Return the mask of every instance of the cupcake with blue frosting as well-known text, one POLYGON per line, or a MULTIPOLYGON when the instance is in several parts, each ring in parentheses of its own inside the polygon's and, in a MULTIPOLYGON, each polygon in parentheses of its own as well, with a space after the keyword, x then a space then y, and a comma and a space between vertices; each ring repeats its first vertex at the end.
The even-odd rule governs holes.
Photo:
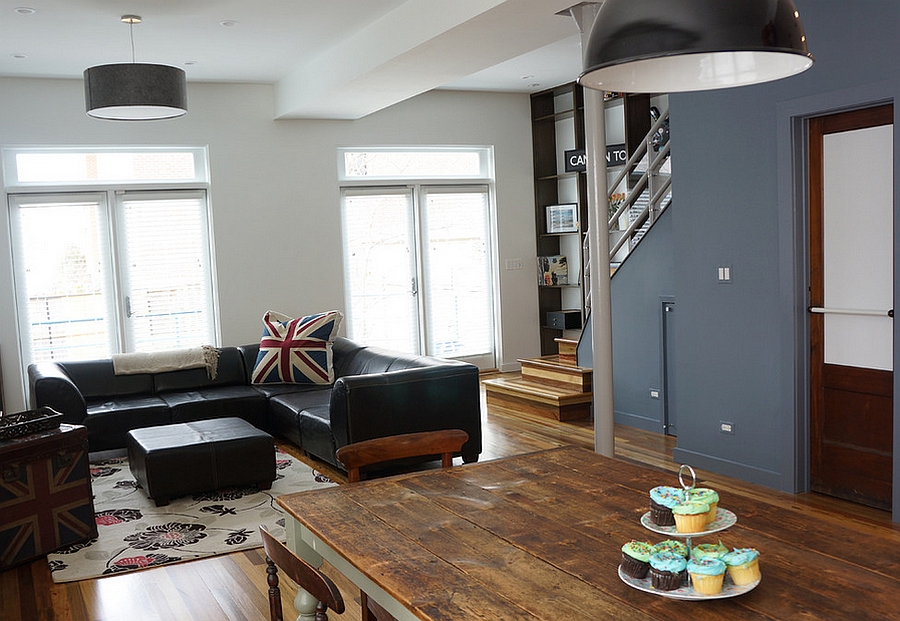
POLYGON ((761 573, 758 560, 759 556, 758 551, 752 548, 736 548, 723 556, 722 559, 726 564, 727 572, 733 583, 737 586, 742 586, 751 584, 761 579, 761 573))
POLYGON ((687 561, 684 556, 676 552, 668 550, 652 554, 649 560, 650 568, 649 572, 652 587, 664 591, 671 591, 681 587, 686 576, 687 561))
POLYGON ((667 486, 658 486, 650 490, 650 514, 649 518, 652 523, 661 526, 671 526, 675 525, 675 519, 672 512, 672 508, 686 499, 685 492, 683 489, 667 486))
POLYGON ((716 595, 720 593, 722 589, 726 570, 726 565, 722 560, 715 558, 703 558, 699 559, 693 558, 687 564, 686 570, 690 575, 693 588, 696 593, 704 595, 716 595))

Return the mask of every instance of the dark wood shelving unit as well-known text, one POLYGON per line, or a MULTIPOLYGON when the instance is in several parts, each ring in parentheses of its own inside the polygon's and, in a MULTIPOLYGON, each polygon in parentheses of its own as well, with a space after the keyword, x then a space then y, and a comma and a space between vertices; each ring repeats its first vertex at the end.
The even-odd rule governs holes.
POLYGON ((582 246, 585 234, 583 225, 587 222, 587 181, 585 172, 566 172, 563 161, 563 151, 585 148, 584 112, 583 91, 579 85, 572 83, 531 95, 533 149, 534 155, 536 250, 536 257, 566 255, 569 273, 569 285, 538 285, 541 355, 558 354, 558 346, 555 339, 563 336, 563 330, 547 326, 547 312, 576 309, 584 319, 583 275, 584 271, 582 246), (575 232, 549 233, 547 229, 547 207, 560 204, 576 204, 579 226, 575 232))

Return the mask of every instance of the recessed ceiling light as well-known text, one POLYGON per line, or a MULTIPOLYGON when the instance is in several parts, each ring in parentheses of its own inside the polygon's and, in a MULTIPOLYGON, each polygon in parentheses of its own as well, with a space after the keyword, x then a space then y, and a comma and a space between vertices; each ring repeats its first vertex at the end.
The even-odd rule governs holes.
POLYGON ((24 15, 37 13, 35 9, 30 7, 26 7, 22 6, 24 7, 18 7, 14 9, 15 12, 24 15))
POLYGON ((197 64, 197 61, 185 61, 183 64, 186 66, 192 66, 197 64))
POLYGON ((239 21, 233 20, 225 20, 220 22, 220 26, 221 25, 225 27, 232 27, 237 25, 239 21))
POLYGON ((11 54, 11 57, 15 59, 25 59, 28 57, 27 54, 21 53, 15 53, 11 54))

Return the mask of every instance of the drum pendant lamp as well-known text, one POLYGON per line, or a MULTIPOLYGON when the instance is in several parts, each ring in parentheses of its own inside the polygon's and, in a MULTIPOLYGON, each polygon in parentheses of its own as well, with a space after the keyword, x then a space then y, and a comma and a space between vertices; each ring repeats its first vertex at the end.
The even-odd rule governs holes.
POLYGON ((605 0, 598 11, 584 50, 584 71, 579 79, 580 85, 597 90, 632 93, 668 93, 733 87, 770 81, 801 73, 812 66, 814 59, 808 50, 804 29, 793 0, 605 0))
POLYGON ((109 64, 90 67, 84 71, 84 81, 86 110, 88 115, 96 118, 112 120, 155 120, 179 117, 187 113, 186 77, 182 69, 166 65, 134 63, 133 25, 142 21, 137 15, 123 15, 120 21, 129 24, 131 32, 132 63, 109 64))

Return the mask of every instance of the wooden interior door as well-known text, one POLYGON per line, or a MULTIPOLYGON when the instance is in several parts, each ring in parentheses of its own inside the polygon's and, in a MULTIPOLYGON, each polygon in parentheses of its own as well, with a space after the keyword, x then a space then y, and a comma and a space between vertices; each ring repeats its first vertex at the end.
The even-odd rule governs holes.
POLYGON ((809 132, 810 216, 810 339, 811 343, 810 464, 812 490, 887 510, 891 508, 892 471, 893 301, 893 213, 892 104, 811 119, 809 132))

